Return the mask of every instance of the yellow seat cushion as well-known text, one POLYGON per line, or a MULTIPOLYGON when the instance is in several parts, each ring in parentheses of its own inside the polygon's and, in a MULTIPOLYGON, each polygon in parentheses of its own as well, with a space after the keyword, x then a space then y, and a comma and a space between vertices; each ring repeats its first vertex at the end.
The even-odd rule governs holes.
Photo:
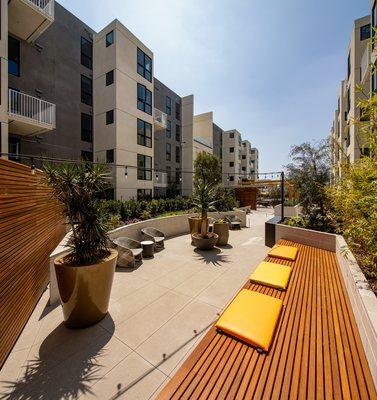
POLYGON ((268 286, 282 290, 285 290, 288 284, 291 272, 291 268, 290 267, 274 263, 262 261, 258 266, 255 271, 251 274, 250 279, 253 282, 268 286))
POLYGON ((235 337, 249 344, 267 352, 271 344, 282 307, 282 300, 253 291, 242 289, 225 310, 215 325, 218 330, 235 337))
POLYGON ((292 246, 288 246, 276 244, 270 251, 267 255, 274 257, 288 260, 293 261, 296 259, 298 248, 292 246))

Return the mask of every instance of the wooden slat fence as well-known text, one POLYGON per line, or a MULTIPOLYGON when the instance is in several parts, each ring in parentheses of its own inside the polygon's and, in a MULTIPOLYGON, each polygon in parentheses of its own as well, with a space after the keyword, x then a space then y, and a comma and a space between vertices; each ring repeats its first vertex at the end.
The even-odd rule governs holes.
POLYGON ((49 255, 65 235, 65 226, 60 207, 57 202, 52 199, 51 191, 43 181, 43 172, 39 171, 32 175, 30 167, 4 159, 0 159, 0 366, 1 368, 49 281, 49 255))

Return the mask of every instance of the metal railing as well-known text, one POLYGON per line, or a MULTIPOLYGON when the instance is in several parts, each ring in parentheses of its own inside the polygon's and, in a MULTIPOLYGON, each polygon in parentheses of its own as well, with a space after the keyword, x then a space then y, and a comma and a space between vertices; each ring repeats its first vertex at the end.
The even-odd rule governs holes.
POLYGON ((54 17, 54 0, 25 0, 28 2, 41 9, 43 12, 51 17, 54 17))
POLYGON ((156 108, 154 108, 154 121, 159 125, 164 128, 166 128, 167 124, 167 114, 156 108))
POLYGON ((9 116, 20 117, 36 123, 54 128, 56 127, 56 105, 52 103, 40 99, 12 89, 9 89, 8 106, 8 112, 9 116))

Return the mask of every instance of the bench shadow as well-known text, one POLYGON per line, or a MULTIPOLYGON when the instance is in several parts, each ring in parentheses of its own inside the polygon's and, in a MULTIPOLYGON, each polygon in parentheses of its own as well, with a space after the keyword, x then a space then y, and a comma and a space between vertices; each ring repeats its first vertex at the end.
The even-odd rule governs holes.
POLYGON ((77 398, 81 395, 92 394, 90 387, 101 377, 99 373, 101 365, 100 361, 107 351, 103 349, 114 334, 114 323, 110 316, 111 321, 105 332, 95 330, 101 327, 97 325, 88 328, 76 330, 69 329, 62 323, 53 330, 45 339, 40 346, 38 354, 34 359, 27 360, 27 364, 23 366, 23 372, 17 381, 3 381, 3 391, 0 395, 1 400, 41 400, 77 398))

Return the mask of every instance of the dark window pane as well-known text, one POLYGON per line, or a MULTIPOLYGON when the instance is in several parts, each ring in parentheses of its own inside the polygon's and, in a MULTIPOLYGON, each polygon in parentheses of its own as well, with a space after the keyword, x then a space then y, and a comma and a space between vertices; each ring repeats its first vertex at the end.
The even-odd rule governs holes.
POLYGON ((360 40, 362 41, 370 38, 371 34, 371 26, 369 23, 368 25, 362 26, 360 29, 360 40))
POLYGON ((175 106, 176 119, 179 120, 180 120, 181 115, 180 108, 180 104, 178 103, 176 103, 175 106))
POLYGON ((150 57, 145 54, 142 50, 138 48, 137 51, 137 72, 146 79, 151 82, 152 80, 152 61, 150 57))
POLYGON ((180 129, 180 125, 176 125, 176 141, 180 142, 181 138, 180 129))
POLYGON ((171 98, 167 96, 166 97, 166 114, 171 115, 171 98))
POLYGON ((82 113, 81 116, 81 140, 92 143, 93 139, 92 135, 93 129, 93 117, 90 115, 82 113))
POLYGON ((166 143, 166 159, 167 161, 171 161, 171 145, 170 143, 166 143))
POLYGON ((152 163, 152 157, 138 154, 137 157, 137 164, 138 168, 137 175, 139 180, 151 180, 152 178, 152 173, 151 169, 152 163))
POLYGON ((112 149, 106 151, 106 162, 109 163, 114 163, 114 150, 112 149))
POLYGON ((11 74, 16 76, 20 76, 20 42, 16 39, 10 36, 8 38, 8 72, 11 74))
POLYGON ((110 110, 106 112, 106 124, 108 125, 113 123, 114 121, 114 110, 110 110))
POLYGON ((108 86, 114 83, 114 72, 113 70, 106 73, 106 86, 108 86))
POLYGON ((81 153, 82 161, 93 162, 93 153, 89 151, 86 151, 82 150, 81 153))
POLYGON ((82 37, 81 38, 81 64, 87 67, 87 68, 92 69, 93 48, 92 44, 93 43, 88 40, 82 37))
POLYGON ((108 47, 114 43, 114 32, 113 31, 109 32, 106 36, 106 47, 108 47))
POLYGON ((167 138, 171 138, 171 121, 169 120, 167 120, 166 132, 166 136, 167 138))
POLYGON ((92 106, 93 102, 92 95, 92 80, 89 78, 83 75, 81 75, 81 101, 86 104, 92 106))
POLYGON ((137 85, 137 98, 138 96, 137 103, 137 108, 140 110, 152 115, 152 93, 143 85, 139 83, 137 85))

